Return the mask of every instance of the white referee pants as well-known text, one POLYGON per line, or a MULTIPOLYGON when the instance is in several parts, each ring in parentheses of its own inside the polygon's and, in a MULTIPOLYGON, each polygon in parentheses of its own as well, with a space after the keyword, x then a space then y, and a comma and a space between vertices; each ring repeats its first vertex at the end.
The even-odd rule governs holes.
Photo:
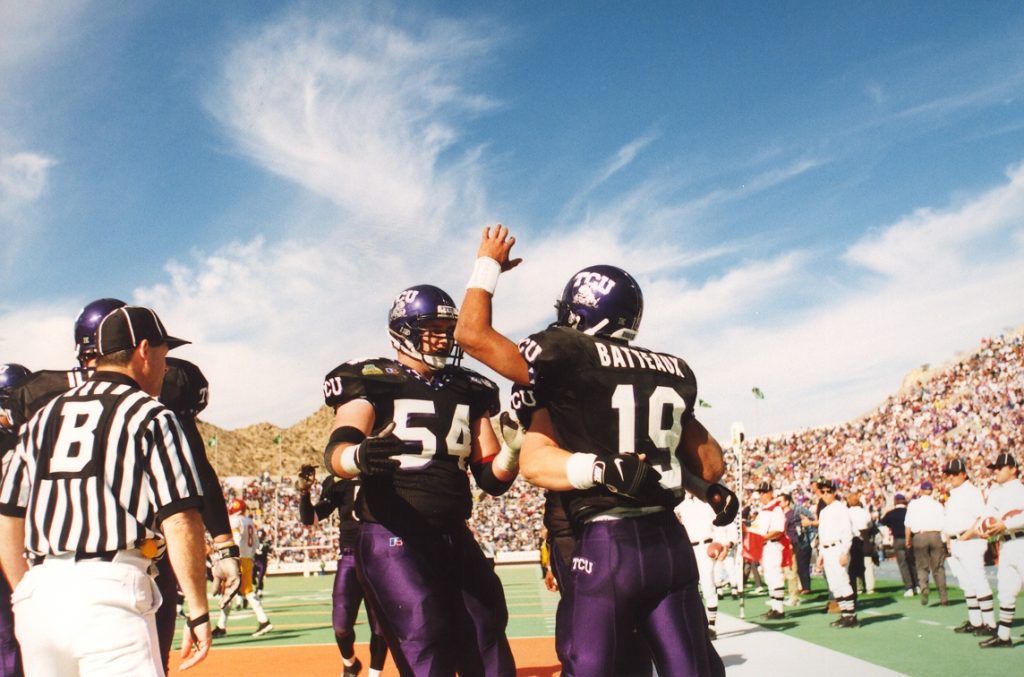
POLYGON ((71 675, 113 677, 164 677, 154 616, 162 600, 154 580, 147 572, 151 560, 140 557, 119 557, 117 562, 49 558, 28 571, 12 594, 16 635, 21 647, 25 673, 32 676, 61 677, 71 675))
POLYGON ((1010 639, 1010 631, 1016 608, 1016 598, 1024 586, 1024 537, 1001 543, 997 577, 998 597, 1000 607, 999 630, 999 637, 1003 639, 1010 639))

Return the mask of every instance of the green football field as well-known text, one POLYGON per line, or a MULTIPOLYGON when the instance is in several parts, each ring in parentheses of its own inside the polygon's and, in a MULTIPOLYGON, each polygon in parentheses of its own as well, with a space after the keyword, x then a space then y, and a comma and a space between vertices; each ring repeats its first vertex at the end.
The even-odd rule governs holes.
MULTIPOLYGON (((950 587, 950 607, 941 607, 933 590, 929 607, 922 606, 917 598, 903 598, 901 586, 888 581, 879 581, 878 593, 860 596, 859 616, 864 626, 851 630, 838 630, 828 626, 837 616, 823 613, 827 597, 823 579, 815 577, 813 591, 798 607, 787 607, 784 621, 768 622, 761 617, 767 608, 763 594, 745 599, 745 621, 906 674, 933 677, 944 675, 1024 675, 1024 643, 1021 636, 1021 620, 1013 627, 1014 649, 979 649, 977 637, 954 634, 951 629, 966 619, 966 608, 959 588, 950 587)), ((216 641, 219 648, 320 644, 334 645, 331 623, 331 594, 333 575, 308 577, 286 576, 268 578, 263 602, 275 629, 261 638, 250 637, 257 624, 250 610, 232 612, 226 637, 216 641)), ((537 565, 500 566, 498 571, 503 581, 510 614, 509 638, 553 637, 557 596, 543 588, 537 565)), ((361 611, 357 628, 357 642, 368 642, 369 635, 365 611, 361 611)), ((720 612, 739 617, 739 602, 727 597, 720 603, 720 612)), ((778 656, 777 669, 788 659, 799 661, 799 656, 778 656)), ((1018 598, 1018 609, 1024 608, 1024 599, 1018 598)), ((822 674, 828 676, 828 666, 822 666, 822 674)))

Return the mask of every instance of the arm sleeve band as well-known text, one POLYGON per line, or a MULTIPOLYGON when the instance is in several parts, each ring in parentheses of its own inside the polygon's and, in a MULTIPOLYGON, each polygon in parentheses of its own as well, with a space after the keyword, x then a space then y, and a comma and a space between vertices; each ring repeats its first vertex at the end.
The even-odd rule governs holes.
POLYGON ((594 479, 594 465, 597 459, 596 454, 586 453, 574 453, 566 460, 566 475, 567 479, 576 489, 583 490, 592 488, 596 483, 594 479))
POLYGON ((363 432, 353 426, 343 426, 336 429, 332 432, 324 451, 324 464, 326 468, 332 475, 336 475, 331 462, 334 450, 340 443, 347 443, 358 444, 367 438, 363 432))
POLYGON ((515 479, 505 482, 498 480, 493 473, 492 462, 481 463, 471 464, 471 469, 478 486, 491 496, 499 496, 506 492, 515 479))
POLYGON ((467 285, 467 289, 474 288, 480 288, 487 292, 493 296, 501 271, 501 266, 498 261, 489 257, 480 257, 476 259, 469 283, 467 285))

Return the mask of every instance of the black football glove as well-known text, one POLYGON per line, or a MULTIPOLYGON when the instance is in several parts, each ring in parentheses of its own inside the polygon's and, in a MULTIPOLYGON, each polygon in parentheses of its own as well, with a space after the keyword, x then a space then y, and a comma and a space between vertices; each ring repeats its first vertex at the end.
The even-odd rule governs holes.
POLYGON ((296 489, 303 493, 309 492, 312 486, 315 482, 315 467, 307 464, 302 466, 298 474, 295 484, 296 489))
POLYGON ((713 523, 716 526, 725 526, 731 524, 736 517, 739 509, 739 503, 737 495, 722 484, 715 483, 708 486, 705 501, 712 507, 716 514, 713 523))
POLYGON ((406 443, 392 433, 395 425, 392 421, 375 436, 368 437, 357 445, 354 454, 354 460, 359 469, 362 476, 367 477, 391 475, 400 467, 400 461, 394 457, 398 455, 422 451, 422 443, 406 443))
POLYGON ((635 454, 618 454, 609 461, 597 460, 594 466, 594 481, 603 484, 612 492, 636 501, 644 505, 657 505, 672 507, 676 503, 672 491, 659 485, 660 473, 652 466, 643 461, 635 454))

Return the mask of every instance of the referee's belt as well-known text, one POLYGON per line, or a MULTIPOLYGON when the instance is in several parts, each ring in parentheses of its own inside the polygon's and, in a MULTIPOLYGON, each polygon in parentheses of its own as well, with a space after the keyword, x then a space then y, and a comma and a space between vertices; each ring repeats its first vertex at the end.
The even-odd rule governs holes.
POLYGON ((119 551, 105 551, 93 553, 67 553, 56 555, 34 555, 29 558, 29 562, 34 566, 41 564, 47 560, 61 560, 78 562, 87 561, 94 561, 113 562, 118 552, 119 551))
POLYGON ((707 538, 706 540, 700 541, 695 542, 691 541, 691 546, 696 546, 704 544, 708 544, 712 543, 712 538, 707 538))
POLYGON ((1001 537, 1005 541, 1009 541, 1011 540, 1024 538, 1024 530, 1019 530, 1011 532, 1007 532, 1001 537))

